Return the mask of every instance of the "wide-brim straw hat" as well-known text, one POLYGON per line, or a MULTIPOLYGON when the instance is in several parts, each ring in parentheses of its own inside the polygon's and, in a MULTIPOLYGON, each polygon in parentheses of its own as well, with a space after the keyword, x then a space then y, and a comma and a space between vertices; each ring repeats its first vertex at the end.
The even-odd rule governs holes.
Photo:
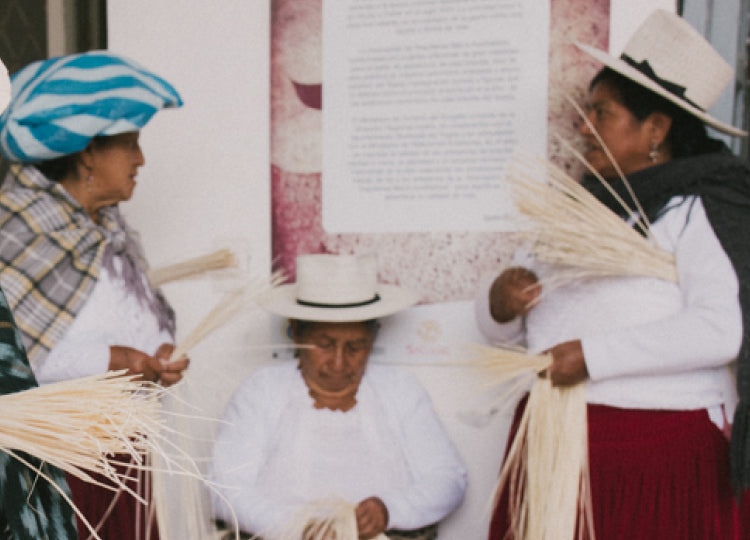
POLYGON ((287 318, 323 322, 353 322, 380 318, 405 309, 417 303, 418 295, 414 292, 399 286, 384 284, 377 281, 376 261, 374 256, 319 254, 307 254, 296 257, 296 282, 277 287, 258 298, 258 303, 270 312, 287 318))
POLYGON ((699 32, 680 16, 665 10, 657 9, 649 16, 628 41, 619 59, 585 43, 575 42, 578 47, 606 66, 669 100, 710 126, 730 135, 746 136, 747 132, 722 122, 706 113, 734 78, 734 70, 699 32))

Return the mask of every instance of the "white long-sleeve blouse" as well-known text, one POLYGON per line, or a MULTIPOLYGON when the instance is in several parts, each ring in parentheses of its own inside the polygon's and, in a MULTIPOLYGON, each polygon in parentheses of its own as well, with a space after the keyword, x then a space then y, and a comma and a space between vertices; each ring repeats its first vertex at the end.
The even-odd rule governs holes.
MULTIPOLYGON (((466 487, 466 472, 460 457, 435 413, 428 395, 412 374, 391 366, 369 365, 358 390, 356 407, 346 412, 315 408, 303 379, 293 361, 260 369, 240 386, 229 403, 215 445, 211 476, 236 513, 241 529, 273 539, 307 502, 336 495, 354 504, 372 496, 380 497, 389 511, 388 529, 416 529, 439 521, 461 503, 466 487)), ((231 524, 232 515, 225 502, 215 497, 217 516, 231 524)))
POLYGON ((737 399, 730 365, 738 353, 742 336, 741 313, 738 298, 738 281, 732 265, 712 229, 698 197, 675 197, 669 203, 666 210, 650 227, 660 247, 674 254, 679 277, 679 284, 651 278, 619 278, 593 279, 543 292, 542 301, 524 317, 500 325, 491 318, 489 310, 489 289, 493 279, 487 279, 480 288, 475 306, 478 324, 485 335, 493 342, 524 342, 532 352, 540 352, 566 341, 580 339, 590 378, 587 387, 588 402, 627 408, 654 409, 709 409, 715 422, 721 405, 731 418, 737 399))
POLYGON ((41 362, 32 363, 32 368, 40 384, 48 383, 104 373, 108 369, 110 358, 110 346, 116 345, 130 347, 153 355, 161 344, 174 341, 168 331, 160 330, 156 316, 133 294, 127 290, 123 280, 113 275, 102 265, 99 277, 88 299, 63 336, 41 362))

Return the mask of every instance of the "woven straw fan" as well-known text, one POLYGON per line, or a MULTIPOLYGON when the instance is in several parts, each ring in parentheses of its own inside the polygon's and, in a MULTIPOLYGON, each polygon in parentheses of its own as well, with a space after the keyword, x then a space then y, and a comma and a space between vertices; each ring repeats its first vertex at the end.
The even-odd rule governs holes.
MULTIPOLYGON (((0 396, 0 449, 35 470, 18 452, 24 452, 85 481, 116 490, 124 490, 142 502, 141 498, 125 484, 108 459, 111 455, 122 454, 130 456, 136 468, 147 469, 146 458, 149 453, 158 453, 162 451, 157 443, 162 426, 160 415, 160 397, 165 390, 161 387, 136 380, 136 376, 126 375, 125 370, 53 383, 19 392, 0 396), (98 482, 92 477, 92 473, 100 474, 112 482, 114 487, 98 482)), ((93 538, 100 539, 94 529, 70 499, 48 476, 37 472, 61 494, 91 533, 93 538)))
POLYGON ((193 258, 177 263, 149 270, 147 274, 149 280, 154 287, 158 287, 167 282, 193 277, 211 271, 219 270, 227 268, 237 268, 238 262, 235 253, 228 249, 221 249, 209 254, 204 255, 193 258))

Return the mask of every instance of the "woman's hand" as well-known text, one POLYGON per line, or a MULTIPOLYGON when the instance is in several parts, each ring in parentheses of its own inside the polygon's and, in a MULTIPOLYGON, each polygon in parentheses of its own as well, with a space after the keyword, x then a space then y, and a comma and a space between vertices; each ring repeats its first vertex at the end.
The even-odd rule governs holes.
POLYGON ((154 355, 160 362, 161 367, 159 383, 166 387, 174 384, 180 381, 183 376, 183 371, 189 366, 189 359, 184 357, 180 359, 170 362, 169 361, 175 348, 174 344, 168 343, 164 343, 159 347, 154 355))
POLYGON ((525 315, 539 300, 541 289, 537 276, 531 271, 522 267, 510 267, 501 273, 495 280, 490 289, 490 313, 497 322, 503 323, 508 322, 521 315, 525 315))
POLYGON ((357 522, 358 533, 361 540, 367 540, 374 537, 379 534, 384 532, 388 522, 388 511, 383 501, 377 497, 370 497, 360 502, 355 509, 355 514, 357 522))
POLYGON ((553 347, 549 351, 552 355, 552 365, 545 371, 554 386, 568 386, 576 384, 586 380, 589 376, 583 352, 582 345, 580 340, 574 340, 559 344, 553 347))
POLYGON ((188 367, 189 360, 185 358, 176 361, 168 362, 175 345, 166 343, 161 345, 153 357, 134 348, 123 346, 110 346, 110 357, 109 370, 119 370, 126 369, 129 374, 141 375, 142 380, 159 383, 165 386, 169 386, 181 380, 183 371, 188 367))
POLYGON ((116 346, 110 346, 110 355, 109 370, 117 371, 126 369, 128 375, 141 375, 142 380, 153 382, 157 382, 162 368, 161 362, 156 358, 136 349, 130 347, 114 345, 116 346))

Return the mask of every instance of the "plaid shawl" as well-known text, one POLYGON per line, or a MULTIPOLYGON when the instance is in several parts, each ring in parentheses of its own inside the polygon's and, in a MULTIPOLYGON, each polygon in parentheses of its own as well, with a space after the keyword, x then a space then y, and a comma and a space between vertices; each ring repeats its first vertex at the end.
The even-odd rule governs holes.
MULTIPOLYGON (((0 451, 0 537, 18 540, 56 539, 61 540, 76 540, 77 536, 74 515, 72 509, 55 487, 37 476, 36 472, 4 452, 0 451)), ((0 290, 0 394, 9 394, 36 387, 37 383, 28 363, 21 340, 4 294, 0 290)), ((19 453, 21 458, 42 471, 70 498, 70 493, 62 471, 24 453, 19 453)))
POLYGON ((38 364, 60 339, 85 303, 97 280, 103 263, 111 270, 111 262, 114 254, 120 255, 130 270, 121 272, 128 286, 159 319, 160 326, 174 334, 174 320, 173 313, 160 293, 154 290, 150 295, 144 289, 142 276, 147 267, 134 234, 126 225, 115 205, 99 210, 100 224, 95 224, 76 200, 58 184, 49 180, 34 167, 13 165, 0 190, 0 286, 5 292, 21 333, 32 367, 38 364))

